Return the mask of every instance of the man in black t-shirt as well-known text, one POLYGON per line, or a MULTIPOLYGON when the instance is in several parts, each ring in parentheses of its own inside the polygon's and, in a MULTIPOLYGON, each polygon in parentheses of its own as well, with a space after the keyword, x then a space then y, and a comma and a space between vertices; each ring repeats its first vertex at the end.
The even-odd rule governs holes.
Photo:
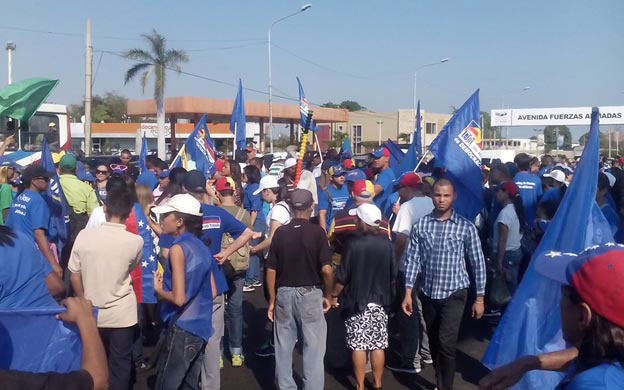
POLYGON ((330 293, 333 287, 333 273, 331 265, 332 253, 323 230, 320 226, 309 221, 312 212, 313 198, 309 190, 297 189, 290 194, 290 205, 294 213, 293 220, 277 229, 272 240, 266 265, 267 269, 267 284, 269 295, 268 317, 274 324, 274 336, 277 388, 298 388, 292 376, 292 354, 300 332, 303 336, 304 379, 304 388, 317 389, 324 388, 324 359, 326 343, 327 327, 324 315, 330 308, 330 293), (325 295, 320 287, 325 284, 325 295))

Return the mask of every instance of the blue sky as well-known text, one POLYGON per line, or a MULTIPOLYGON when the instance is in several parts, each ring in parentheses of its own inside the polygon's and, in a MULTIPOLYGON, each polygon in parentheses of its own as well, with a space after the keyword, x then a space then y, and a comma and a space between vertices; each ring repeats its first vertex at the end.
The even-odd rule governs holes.
MULTIPOLYGON (((448 63, 418 71, 418 94, 426 111, 449 112, 451 106, 458 106, 477 88, 481 88, 481 108, 487 110, 505 105, 513 108, 607 105, 624 105, 624 2, 620 0, 588 1, 577 0, 527 1, 400 1, 308 0, 314 2, 312 8, 277 25, 273 30, 273 75, 276 94, 297 96, 295 76, 301 77, 308 99, 314 103, 352 99, 375 111, 395 111, 412 105, 414 68, 449 57, 448 63)), ((169 1, 159 0, 115 1, 38 1, 22 0, 4 3, 0 32, 0 44, 13 40, 18 46, 14 59, 14 80, 36 76, 61 79, 61 83, 49 100, 67 104, 82 101, 84 90, 84 27, 87 16, 91 17, 96 75, 94 94, 114 90, 131 98, 142 97, 139 81, 123 86, 123 74, 132 62, 106 54, 100 59, 100 50, 120 51, 144 45, 138 36, 155 28, 169 39, 169 46, 187 50, 191 61, 183 67, 185 71, 234 84, 240 76, 245 87, 267 90, 267 30, 272 21, 297 10, 306 1, 169 1), (72 35, 45 34, 16 30, 11 27, 67 33, 72 35)), ((170 74, 167 87, 167 96, 189 95, 235 98, 236 88, 183 75, 170 74)), ((0 87, 6 81, 6 58, 3 50, 0 61, 0 87)), ((266 96, 246 91, 246 100, 265 100, 266 96)))

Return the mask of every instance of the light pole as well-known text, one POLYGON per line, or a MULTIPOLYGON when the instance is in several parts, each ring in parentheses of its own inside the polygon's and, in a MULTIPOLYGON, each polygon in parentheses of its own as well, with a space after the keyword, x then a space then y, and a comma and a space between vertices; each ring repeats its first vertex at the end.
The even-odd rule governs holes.
POLYGON ((8 41, 6 45, 8 64, 7 71, 8 69, 8 84, 12 84, 12 52, 17 49, 16 48, 16 44, 13 42, 8 41))
POLYGON ((381 146, 381 127, 384 122, 380 120, 376 122, 378 125, 378 145, 381 146))
POLYGON ((417 74, 419 70, 437 65, 448 62, 450 58, 444 58, 439 61, 432 63, 423 65, 417 68, 414 72, 414 88, 413 105, 414 111, 416 110, 417 100, 417 74))
MULTIPOLYGON (((505 149, 508 149, 509 139, 509 127, 507 127, 506 130, 506 136, 505 149)), ((522 92, 526 92, 531 89, 531 86, 526 86, 522 88, 522 92)), ((505 95, 503 95, 501 107, 503 109, 505 109, 504 105, 505 95)), ((502 140, 502 126, 501 128, 501 132, 500 136, 502 140)))
MULTIPOLYGON (((273 138, 272 133, 273 127, 272 104, 272 78, 271 55, 271 31, 274 25, 288 18, 296 15, 309 9, 312 5, 308 3, 302 6, 301 9, 293 13, 283 17, 273 22, 270 26, 268 30, 268 56, 269 78, 269 130, 270 148, 270 152, 273 153, 273 138)), ((264 131, 261 128, 260 131, 264 131)), ((264 148, 264 145, 261 146, 264 148)))

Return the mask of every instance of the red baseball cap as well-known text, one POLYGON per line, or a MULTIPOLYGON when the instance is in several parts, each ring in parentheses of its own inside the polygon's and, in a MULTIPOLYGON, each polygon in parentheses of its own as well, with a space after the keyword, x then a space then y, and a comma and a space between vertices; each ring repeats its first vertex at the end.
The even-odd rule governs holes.
POLYGON ((400 186, 403 187, 417 187, 421 184, 421 179, 419 175, 413 172, 410 172, 403 174, 400 179, 400 186))
POLYGON ((232 178, 228 177, 220 177, 222 178, 217 179, 215 185, 216 190, 219 191, 230 190, 234 190, 235 188, 235 184, 232 178))
POLYGON ((342 162, 342 166, 345 168, 343 169, 352 169, 354 167, 353 162, 351 159, 346 159, 342 162))
POLYGON ((215 163, 215 169, 218 173, 219 172, 223 169, 225 165, 225 161, 221 159, 218 159, 215 163))
POLYGON ((578 254, 553 251, 543 253, 536 258, 536 271, 548 278, 573 287, 583 301, 589 305, 591 309, 617 326, 624 327, 624 244, 607 243, 602 245, 595 245, 578 254))
POLYGON ((512 180, 504 182, 500 187, 512 197, 514 197, 518 195, 519 191, 518 187, 512 180))

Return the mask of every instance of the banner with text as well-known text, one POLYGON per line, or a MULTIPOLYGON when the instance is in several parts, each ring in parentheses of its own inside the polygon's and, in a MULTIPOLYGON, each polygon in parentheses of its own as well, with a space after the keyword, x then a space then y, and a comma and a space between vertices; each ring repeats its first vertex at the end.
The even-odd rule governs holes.
MULTIPOLYGON (((491 110, 491 126, 503 126, 507 127, 520 126, 538 126, 561 125, 589 125, 591 117, 591 107, 571 107, 567 108, 546 108, 524 109, 497 109, 491 110)), ((624 106, 606 106, 600 108, 600 125, 619 125, 624 124, 624 106)))

